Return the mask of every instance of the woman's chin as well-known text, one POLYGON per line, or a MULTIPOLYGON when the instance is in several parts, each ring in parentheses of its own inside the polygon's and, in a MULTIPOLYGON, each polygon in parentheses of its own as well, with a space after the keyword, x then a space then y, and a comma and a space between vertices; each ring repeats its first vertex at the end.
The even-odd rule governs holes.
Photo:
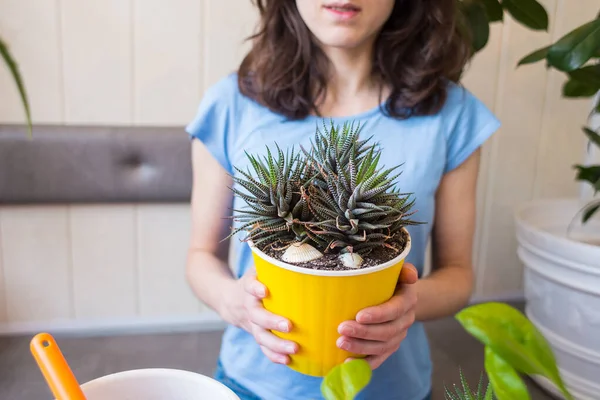
POLYGON ((354 50, 360 48, 368 43, 368 39, 360 35, 350 35, 346 32, 347 33, 333 35, 324 38, 320 41, 324 47, 329 48, 341 49, 348 50, 354 50))

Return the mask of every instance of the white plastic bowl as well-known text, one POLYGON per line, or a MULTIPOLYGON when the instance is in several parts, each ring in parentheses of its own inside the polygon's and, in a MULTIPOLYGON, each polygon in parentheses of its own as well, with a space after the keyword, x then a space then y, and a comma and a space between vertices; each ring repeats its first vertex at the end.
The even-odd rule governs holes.
POLYGON ((80 385, 87 399, 88 400, 241 400, 229 388, 217 381, 206 376, 188 371, 172 369, 140 369, 121 372, 101 377, 80 385))

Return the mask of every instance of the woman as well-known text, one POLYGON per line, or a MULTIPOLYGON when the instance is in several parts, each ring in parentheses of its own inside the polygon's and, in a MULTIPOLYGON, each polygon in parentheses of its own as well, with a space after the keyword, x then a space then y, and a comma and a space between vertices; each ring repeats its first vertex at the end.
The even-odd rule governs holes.
MULTIPOLYGON (((471 258, 474 228, 476 184, 481 144, 500 126, 497 120, 475 96, 454 83, 465 66, 470 47, 456 24, 455 0, 258 0, 261 19, 260 30, 253 38, 253 46, 236 73, 225 77, 207 90, 195 118, 186 129, 193 139, 192 151, 194 175, 192 201, 193 229, 186 278, 199 299, 218 312, 229 325, 224 335, 216 376, 244 399, 319 399, 321 379, 300 374, 285 366, 298 345, 275 337, 269 330, 287 331, 294 328, 288 320, 263 310, 260 300, 269 291, 255 279, 250 251, 247 244, 233 241, 233 274, 227 265, 227 243, 221 242, 230 228, 227 221, 233 201, 229 188, 234 167, 246 169, 245 151, 260 154, 276 142, 283 148, 300 144, 308 145, 317 125, 325 118, 339 125, 346 121, 358 121, 383 150, 381 161, 386 166, 401 164, 403 172, 397 182, 402 191, 414 193, 418 219, 427 224, 409 227, 413 247, 394 296, 388 303, 359 312, 355 320, 340 324, 337 345, 355 353, 364 354, 374 370, 371 383, 361 394, 360 399, 421 400, 429 398, 431 389, 431 360, 422 321, 453 315, 467 303, 474 285, 471 258), (434 272, 422 280, 426 243, 431 233, 434 272)), ((242 206, 236 198, 234 208, 242 206)))

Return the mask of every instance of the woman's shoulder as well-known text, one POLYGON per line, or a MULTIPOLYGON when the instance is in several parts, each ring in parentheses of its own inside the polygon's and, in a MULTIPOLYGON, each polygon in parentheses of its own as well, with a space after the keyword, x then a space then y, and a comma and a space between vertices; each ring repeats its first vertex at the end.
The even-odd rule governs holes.
POLYGON ((207 124, 219 124, 221 129, 224 130, 223 134, 229 134, 233 127, 233 122, 239 123, 239 119, 245 115, 245 109, 248 100, 243 96, 239 89, 237 78, 237 73, 233 72, 208 85, 205 89, 196 110, 196 114, 187 127, 188 132, 193 131, 207 124))
POLYGON ((449 83, 448 85, 446 101, 440 113, 442 126, 448 149, 448 163, 446 172, 461 164, 470 154, 484 143, 500 126, 500 121, 489 107, 464 86, 456 83, 449 83))
POLYGON ((208 148, 222 165, 230 172, 232 171, 230 157, 238 149, 244 138, 257 129, 256 125, 262 123, 266 120, 270 121, 274 118, 269 110, 259 105, 251 99, 242 94, 239 88, 237 72, 224 76, 205 88, 202 98, 192 119, 185 127, 186 132, 193 138, 201 140, 208 148))
POLYGON ((463 84, 454 82, 448 82, 446 90, 446 99, 441 113, 446 115, 456 113, 461 113, 470 108, 487 108, 487 106, 472 92, 465 86, 463 84))
POLYGON ((202 141, 213 155, 227 171, 231 171, 231 167, 228 152, 228 148, 232 142, 236 129, 236 119, 239 93, 237 89, 237 80, 235 74, 229 74, 206 88, 203 94, 195 114, 190 122, 186 125, 185 130, 191 137, 202 141))
POLYGON ((274 113, 266 107, 253 99, 245 95, 240 89, 237 72, 232 72, 227 75, 219 79, 207 87, 204 92, 200 108, 212 107, 230 115, 234 115, 239 124, 249 118, 250 120, 260 118, 266 115, 270 117, 277 117, 274 113))
POLYGON ((220 78, 216 81, 205 88, 201 102, 208 103, 216 103, 222 105, 231 105, 239 100, 242 95, 239 89, 236 72, 233 72, 220 78))
POLYGON ((478 125, 491 123, 495 124, 499 122, 491 108, 481 100, 465 86, 459 83, 449 82, 447 88, 447 94, 445 102, 440 112, 440 116, 449 127, 470 121, 477 122, 478 125))

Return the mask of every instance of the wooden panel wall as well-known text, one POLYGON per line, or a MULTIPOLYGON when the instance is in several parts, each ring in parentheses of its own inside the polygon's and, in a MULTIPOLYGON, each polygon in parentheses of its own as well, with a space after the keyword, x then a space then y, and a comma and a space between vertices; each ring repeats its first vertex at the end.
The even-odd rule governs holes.
POLYGON ((142 317, 162 318, 179 317, 195 318, 207 309, 193 295, 185 280, 184 271, 190 228, 189 206, 185 205, 154 204, 148 205, 21 206, 0 206, 0 241, 2 248, 0 275, 0 334, 3 322, 23 326, 36 326, 34 323, 80 321, 106 321, 110 324, 126 319, 142 317))
MULTIPOLYGON (((251 33, 257 16, 249 1, 155 0, 0 0, 0 35, 10 44, 23 72, 32 103, 33 118, 37 123, 148 125, 185 125, 193 116, 205 88, 235 69, 249 45, 242 40, 251 33)), ((182 278, 189 225, 187 205, 68 206, 38 207, 0 207, 0 321, 33 321, 46 319, 113 318, 191 314, 204 310, 194 299, 182 278), (157 228, 164 221, 168 228, 157 228)), ((583 159, 584 143, 579 127, 584 123, 589 105, 584 101, 563 100, 559 95, 563 77, 538 65, 516 68, 516 60, 592 17, 597 12, 598 0, 579 0, 576 6, 565 0, 544 0, 552 21, 550 32, 531 32, 510 20, 494 26, 488 48, 473 61, 463 83, 499 115, 504 127, 484 147, 478 194, 478 217, 475 254, 478 275, 477 294, 484 297, 519 293, 522 288, 521 266, 515 254, 513 210, 520 203, 539 196, 569 196, 578 194, 571 165, 583 159)), ((0 123, 22 123, 24 115, 14 86, 3 64, 0 68, 0 123)))

